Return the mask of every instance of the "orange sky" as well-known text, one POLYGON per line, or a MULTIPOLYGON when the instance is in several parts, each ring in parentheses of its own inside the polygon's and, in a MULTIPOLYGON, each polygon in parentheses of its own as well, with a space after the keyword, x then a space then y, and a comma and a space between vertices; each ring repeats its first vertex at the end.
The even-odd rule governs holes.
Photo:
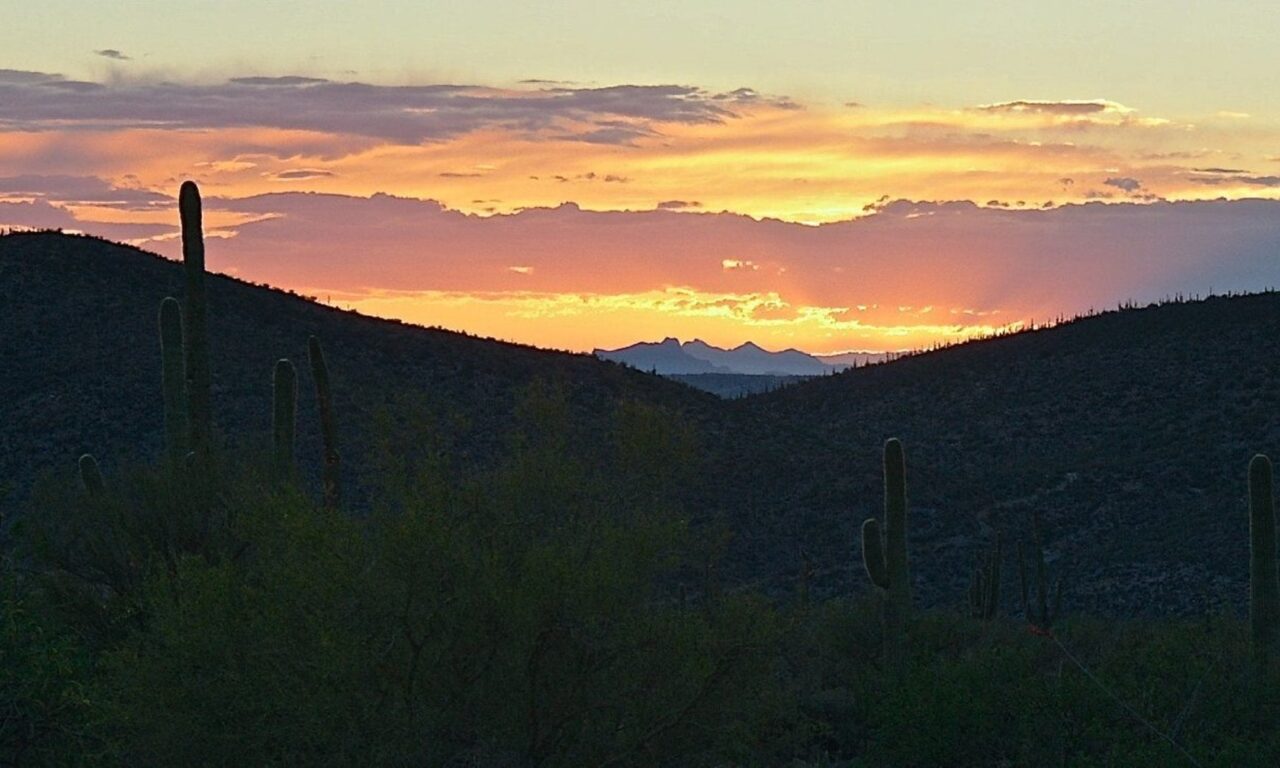
POLYGON ((1267 119, 1222 109, 1193 114, 1156 114, 1105 99, 1028 100, 1017 94, 995 103, 916 107, 806 103, 778 95, 677 86, 388 86, 313 78, 255 78, 202 84, 127 78, 99 83, 4 70, 0 80, 0 226, 58 226, 92 232, 173 254, 176 217, 173 196, 181 179, 194 178, 205 192, 211 266, 248 278, 310 292, 362 311, 553 347, 584 350, 670 336, 826 352, 917 347, 1137 297, 1276 284, 1276 260, 1261 256, 1275 243, 1274 200, 1280 193, 1280 127, 1267 119), (1260 202, 1171 204, 1222 198, 1260 202), (893 203, 900 200, 969 202, 946 205, 893 203))

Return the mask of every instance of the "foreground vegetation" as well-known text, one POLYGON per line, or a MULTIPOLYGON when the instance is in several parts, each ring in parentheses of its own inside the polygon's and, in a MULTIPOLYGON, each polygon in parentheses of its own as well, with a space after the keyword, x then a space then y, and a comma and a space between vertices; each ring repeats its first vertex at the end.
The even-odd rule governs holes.
POLYGON ((782 603, 717 588, 714 552, 690 534, 667 492, 698 466, 696 444, 664 412, 632 404, 618 408, 612 451, 585 462, 566 439, 562 398, 553 387, 534 386, 503 467, 466 478, 431 443, 427 418, 399 420, 384 440, 384 487, 372 512, 357 520, 264 471, 268 453, 231 462, 218 450, 203 481, 173 462, 108 478, 99 496, 51 479, 4 567, 0 653, 0 763, 15 765, 799 765, 1174 765, 1271 766, 1280 758, 1280 678, 1253 665, 1246 625, 1230 616, 1150 622, 1068 618, 1048 637, 1028 632, 1022 620, 971 618, 962 610, 915 613, 895 646, 884 648, 879 601, 875 595, 808 604, 802 589, 782 603))

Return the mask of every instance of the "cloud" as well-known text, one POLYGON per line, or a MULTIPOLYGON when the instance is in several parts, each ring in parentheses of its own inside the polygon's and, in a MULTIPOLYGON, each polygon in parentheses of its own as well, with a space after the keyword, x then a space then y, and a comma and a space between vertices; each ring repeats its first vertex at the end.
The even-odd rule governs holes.
POLYGON ((788 288, 824 305, 883 304, 989 307, 1009 301, 1101 304, 1114 293, 1138 296, 1231 284, 1231 275, 1251 276, 1257 286, 1280 283, 1280 202, 1262 200, 1071 205, 1049 210, 982 208, 970 202, 886 201, 873 216, 814 227, 724 213, 673 217, 664 211, 591 212, 572 204, 487 217, 465 215, 429 201, 383 195, 366 198, 306 193, 279 193, 240 199, 210 198, 206 208, 252 218, 209 258, 275 283, 332 289, 499 290, 508 287, 492 278, 514 264, 531 267, 536 289, 609 292, 646 290, 679 283, 710 291, 742 288, 739 282, 725 283, 729 273, 754 275, 753 290, 776 290, 778 268, 785 268, 788 288), (352 261, 352 250, 374 255, 352 261))
POLYGON ((0 197, 31 198, 56 203, 85 204, 134 210, 146 209, 159 205, 171 205, 173 197, 147 189, 117 186, 99 177, 91 176, 26 174, 0 177, 0 197))
POLYGON ((1232 185, 1247 185, 1256 187, 1273 188, 1280 188, 1280 176, 1272 175, 1246 175, 1247 171, 1240 171, 1225 169, 1196 169, 1189 178, 1190 181, 1197 184, 1213 186, 1232 185))
POLYGON ((1070 116, 1082 116, 1106 113, 1128 113, 1134 111, 1120 103, 1104 100, 1016 100, 979 106, 975 109, 986 112, 1005 113, 1035 113, 1070 116))
POLYGON ((0 69, 0 84, 24 85, 39 84, 45 84, 66 79, 62 75, 58 74, 33 71, 6 69, 0 69))
MULTIPOLYGON (((601 334, 651 334, 656 327, 684 332, 703 328, 782 346, 894 348, 967 332, 969 320, 938 324, 958 312, 993 313, 1010 321, 1070 314, 1122 300, 1280 284, 1280 200, 1076 204, 1048 210, 985 208, 969 202, 885 200, 867 217, 812 226, 727 213, 675 216, 666 210, 596 212, 571 204, 486 217, 458 212, 433 201, 386 195, 363 197, 282 191, 244 198, 205 197, 206 222, 221 222, 207 252, 211 269, 319 295, 338 295, 376 311, 542 344, 581 348, 602 344, 601 334), (933 307, 927 318, 900 311, 899 306, 933 307), (451 296, 449 306, 436 306, 432 297, 451 296), (574 323, 554 321, 576 312, 574 323)), ((0 203, 0 223, 68 227, 125 239, 153 238, 148 246, 176 257, 175 225, 92 223, 45 199, 33 202, 0 203)))
POLYGON ((228 82, 233 84, 264 87, 290 87, 314 85, 332 82, 327 79, 301 76, 248 76, 230 78, 228 82))
POLYGON ((304 180, 318 178, 333 177, 337 175, 333 172, 319 169, 296 169, 281 171, 273 174, 271 178, 278 181, 283 181, 304 180))
POLYGON ((685 85, 620 85, 591 88, 557 87, 514 89, 446 84, 395 86, 297 76, 241 76, 217 85, 127 80, 102 84, 68 80, 55 74, 0 69, 0 103, 4 104, 3 126, 10 130, 43 130, 77 128, 88 130, 157 126, 180 129, 212 129, 253 126, 373 137, 390 143, 411 144, 445 140, 485 129, 502 129, 537 138, 624 146, 659 135, 664 124, 714 124, 737 118, 743 110, 763 105, 790 107, 789 100, 768 98, 746 88, 720 94, 685 85))
POLYGON ((1135 192, 1142 188, 1142 182, 1136 178, 1128 177, 1111 177, 1103 180, 1104 185, 1111 186, 1122 190, 1131 193, 1135 192))
POLYGON ((116 49, 107 48, 107 49, 94 50, 95 55, 106 58, 121 61, 126 61, 131 60, 131 57, 116 49))
POLYGON ((170 225, 141 223, 84 222, 65 208, 42 199, 27 202, 13 202, 0 200, 0 228, 57 229, 70 232, 87 232, 118 241, 129 242, 142 242, 165 235, 173 229, 170 225))
POLYGON ((696 201, 672 200, 660 201, 655 207, 660 210, 682 210, 692 208, 701 208, 701 203, 696 201))

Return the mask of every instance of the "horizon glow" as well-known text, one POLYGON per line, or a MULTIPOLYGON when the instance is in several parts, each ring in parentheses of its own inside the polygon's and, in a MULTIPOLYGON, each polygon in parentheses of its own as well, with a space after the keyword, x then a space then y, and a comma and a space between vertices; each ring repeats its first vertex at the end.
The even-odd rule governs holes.
POLYGON ((1280 116, 1266 20, 1280 11, 1236 2, 1182 8, 1093 2, 1047 9, 1006 2, 950 7, 817 2, 802 8, 721 2, 605 8, 585 3, 374 4, 197 2, 176 6, 141 0, 98 13, 58 0, 7 18, 12 42, 0 64, 0 226, 51 226, 97 234, 173 255, 178 183, 189 177, 202 184, 213 268, 325 297, 366 312, 544 346, 584 351, 670 337, 818 352, 919 348, 1124 301, 1280 284, 1273 200, 1280 200, 1280 116), (181 30, 199 30, 196 48, 181 30))

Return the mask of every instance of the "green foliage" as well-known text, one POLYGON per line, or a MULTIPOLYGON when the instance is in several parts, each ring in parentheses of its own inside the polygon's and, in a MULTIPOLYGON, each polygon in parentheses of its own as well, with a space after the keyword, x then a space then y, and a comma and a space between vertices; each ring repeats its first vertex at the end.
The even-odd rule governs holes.
POLYGON ((324 455, 322 474, 324 505, 330 509, 337 509, 341 502, 341 486, 340 455, 337 448, 336 426, 328 368, 323 350, 318 338, 311 336, 308 341, 308 355, 316 392, 316 398, 320 416, 324 455))
POLYGON ((161 345, 162 369, 162 385, 166 447, 172 461, 181 460, 187 454, 190 435, 187 404, 182 315, 181 306, 175 298, 168 297, 161 301, 158 318, 161 345))
POLYGON ((437 466, 433 494, 411 494, 360 521, 309 502, 304 494, 255 473, 253 456, 213 468, 217 486, 194 489, 183 466, 127 472, 99 499, 48 489, 40 503, 48 508, 29 553, 44 564, 50 611, 81 629, 96 663, 84 683, 92 693, 85 722, 100 723, 108 757, 124 765, 317 764, 441 765, 457 761, 549 765, 645 765, 657 755, 678 756, 689 765, 737 762, 758 754, 785 705, 775 671, 780 619, 763 601, 728 596, 709 610, 689 609, 672 600, 664 587, 689 551, 685 523, 664 490, 673 482, 661 462, 692 455, 686 432, 670 414, 646 407, 619 408, 615 454, 596 466, 568 456, 562 390, 534 385, 524 400, 522 433, 502 467, 460 478, 437 466), (624 496, 616 480, 624 476, 648 491, 624 496))
MULTIPOLYGON (((124 471, 98 499, 70 490, 42 499, 48 547, 26 553, 44 572, 29 581, 5 638, 4 694, 52 765, 73 762, 66 754, 92 755, 94 764, 180 765, 824 765, 828 766, 1177 765, 1180 753, 1118 703, 1117 698, 1207 766, 1271 766, 1280 758, 1280 681, 1254 674, 1247 625, 1230 619, 1154 622, 1067 621, 1054 628, 1056 640, 1026 632, 1018 622, 925 611, 913 621, 911 646, 893 666, 880 661, 880 600, 834 600, 786 613, 757 597, 729 592, 710 605, 684 606, 670 594, 671 577, 695 554, 678 504, 652 495, 625 495, 615 483, 635 445, 683 455, 678 442, 652 439, 681 431, 660 411, 619 412, 616 454, 599 465, 571 458, 560 389, 535 385, 526 396, 521 434, 501 467, 464 476, 446 464, 404 465, 414 476, 390 487, 419 489, 359 520, 313 504, 304 493, 255 474, 256 458, 215 469, 221 485, 196 491, 175 468, 124 471), (1061 641, 1089 673, 1062 653, 1061 641), (195 492, 217 501, 195 505, 195 492)), ((418 431, 393 434, 387 450, 397 454, 418 431)))
POLYGON ((92 765, 98 747, 92 733, 93 703, 85 686, 89 678, 90 657, 73 633, 58 625, 47 616, 33 614, 32 605, 40 603, 40 596, 31 594, 30 586, 20 580, 8 562, 0 562, 0 765, 53 766, 92 765))
POLYGON ((1264 665, 1274 652, 1280 630, 1280 589, 1276 559, 1276 526, 1272 480, 1272 466, 1268 457, 1260 454, 1253 457, 1249 465, 1250 565, 1250 584, 1249 607, 1251 635, 1255 660, 1264 665))
POLYGON ((296 370, 292 362, 286 359, 281 359, 276 362, 273 373, 273 401, 272 424, 273 444, 272 463, 274 476, 279 480, 286 480, 293 475, 297 404, 297 377, 296 370))
POLYGON ((179 199, 185 281, 183 329, 184 333, 186 388, 192 447, 202 456, 208 452, 212 435, 211 385, 210 357, 207 324, 207 305, 205 279, 205 256, 202 227, 202 209, 199 191, 194 182, 186 181, 181 185, 179 199))

